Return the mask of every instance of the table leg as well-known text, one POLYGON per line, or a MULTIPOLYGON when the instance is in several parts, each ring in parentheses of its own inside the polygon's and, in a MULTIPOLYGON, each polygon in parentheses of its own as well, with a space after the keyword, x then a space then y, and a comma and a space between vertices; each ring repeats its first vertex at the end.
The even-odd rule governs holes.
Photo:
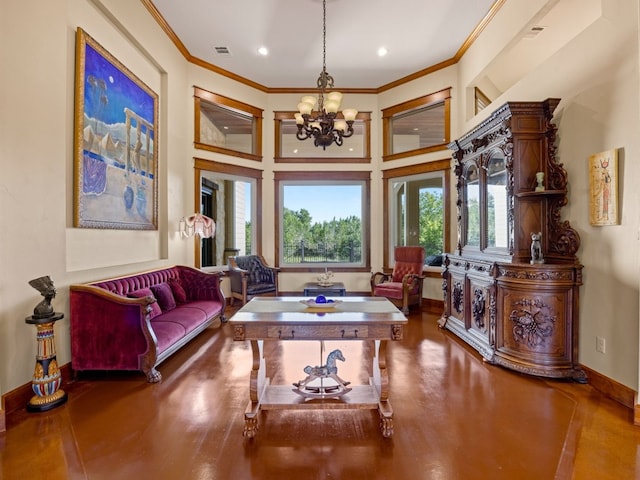
POLYGON ((249 393, 250 399, 245 412, 245 424, 243 432, 244 437, 254 438, 258 428, 258 414, 260 410, 260 400, 269 381, 266 377, 266 361, 264 357, 264 342, 261 340, 251 340, 252 356, 252 368, 250 376, 250 380, 249 393))
POLYGON ((378 409, 380 417, 380 426, 383 437, 388 438, 392 436, 394 431, 393 426, 393 411, 390 402, 386 401, 387 402, 380 402, 378 409))
POLYGON ((373 379, 374 385, 379 395, 379 402, 378 409, 380 417, 380 426, 383 436, 387 438, 393 435, 393 410, 389 398, 389 381, 386 360, 387 340, 375 340, 372 370, 373 370, 373 379))

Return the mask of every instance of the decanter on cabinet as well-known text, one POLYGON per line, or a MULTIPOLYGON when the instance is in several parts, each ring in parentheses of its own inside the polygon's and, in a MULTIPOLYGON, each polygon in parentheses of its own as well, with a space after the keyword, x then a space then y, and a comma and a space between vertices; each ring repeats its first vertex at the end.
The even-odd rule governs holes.
POLYGON ((451 331, 478 351, 485 360, 527 374, 584 381, 585 375, 577 361, 579 288, 582 282, 582 268, 576 256, 580 243, 579 234, 565 221, 561 220, 561 209, 567 202, 567 172, 556 160, 556 126, 550 121, 560 100, 551 98, 541 102, 509 102, 499 108, 477 127, 451 144, 457 179, 458 242, 456 252, 446 254, 443 265, 444 312, 439 322, 440 326, 451 331))

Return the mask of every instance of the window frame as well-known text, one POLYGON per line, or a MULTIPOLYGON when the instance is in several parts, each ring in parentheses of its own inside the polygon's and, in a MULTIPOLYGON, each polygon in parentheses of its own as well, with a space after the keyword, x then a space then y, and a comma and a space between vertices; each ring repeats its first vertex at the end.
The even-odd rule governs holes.
POLYGON ((263 158, 262 153, 262 134, 263 110, 245 103, 205 90, 199 87, 194 87, 194 148, 204 150, 261 162, 263 158), (252 147, 253 153, 249 153, 213 145, 202 142, 200 136, 200 118, 202 106, 202 101, 211 104, 228 111, 242 114, 253 118, 252 135, 252 147))
MULTIPOLYGON (((262 213, 261 209, 256 207, 261 205, 262 191, 262 182, 263 172, 262 170, 232 165, 204 159, 196 157, 194 167, 194 211, 199 213, 201 201, 201 180, 203 171, 238 177, 245 177, 255 182, 255 201, 252 201, 252 213, 251 219, 252 223, 252 231, 255 243, 252 240, 252 249, 254 254, 262 255, 262 213)), ((201 252, 200 237, 194 236, 195 253, 194 260, 194 264, 195 268, 201 268, 201 252)))
POLYGON ((451 130, 450 125, 450 109, 451 87, 439 91, 383 109, 382 110, 383 144, 383 162, 404 158, 447 149, 447 146, 450 141, 451 130), (392 125, 394 117, 401 117, 414 111, 418 111, 428 107, 433 106, 442 102, 444 106, 444 140, 440 143, 430 146, 397 153, 393 153, 393 138, 392 125))
MULTIPOLYGON (((274 159, 275 163, 371 163, 371 112, 359 112, 356 118, 356 122, 362 122, 364 130, 364 151, 362 157, 343 157, 337 156, 315 157, 291 157, 283 156, 282 151, 282 120, 295 121, 295 111, 274 111, 274 159)), ((340 147, 333 145, 328 148, 330 152, 339 151, 340 147)), ((313 142, 310 139, 306 141, 313 142)))
POLYGON ((274 176, 274 182, 275 200, 274 205, 276 264, 282 272, 313 272, 324 271, 325 267, 330 267, 333 272, 371 272, 370 233, 371 210, 370 206, 371 190, 371 172, 367 171, 298 172, 275 171, 274 176), (311 182, 309 181, 329 184, 344 181, 355 182, 362 182, 363 186, 362 223, 362 264, 357 266, 348 265, 338 266, 328 263, 318 263, 313 266, 285 265, 282 260, 281 229, 282 219, 281 188, 286 184, 292 182, 311 182))
MULTIPOLYGON (((451 159, 443 159, 415 165, 384 170, 383 173, 383 194, 384 208, 387 209, 391 208, 391 200, 389 184, 391 180, 399 178, 424 175, 424 174, 441 171, 443 174, 443 190, 444 222, 443 231, 444 235, 443 244, 443 250, 448 251, 450 247, 451 237, 450 231, 451 227, 450 184, 451 172, 451 159)), ((390 271, 393 267, 393 258, 391 250, 392 236, 392 231, 390 225, 390 215, 383 215, 383 268, 390 271)))

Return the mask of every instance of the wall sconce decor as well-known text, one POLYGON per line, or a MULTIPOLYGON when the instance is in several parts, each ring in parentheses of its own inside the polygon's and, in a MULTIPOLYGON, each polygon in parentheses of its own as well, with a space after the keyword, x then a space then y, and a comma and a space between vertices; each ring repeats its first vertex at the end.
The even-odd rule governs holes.
POLYGON ((209 238, 214 236, 216 227, 215 222, 211 218, 199 213, 195 213, 183 218, 179 223, 179 232, 181 237, 185 238, 197 235, 203 238, 209 238))

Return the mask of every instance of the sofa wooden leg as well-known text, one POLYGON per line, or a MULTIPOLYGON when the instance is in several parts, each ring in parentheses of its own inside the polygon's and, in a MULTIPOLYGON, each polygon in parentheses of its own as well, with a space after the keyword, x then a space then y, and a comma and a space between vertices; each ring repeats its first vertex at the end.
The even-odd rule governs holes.
POLYGON ((147 381, 150 383, 157 383, 161 381, 162 380, 162 376, 160 372, 154 368, 149 369, 151 370, 145 370, 144 373, 145 373, 147 377, 147 381))

